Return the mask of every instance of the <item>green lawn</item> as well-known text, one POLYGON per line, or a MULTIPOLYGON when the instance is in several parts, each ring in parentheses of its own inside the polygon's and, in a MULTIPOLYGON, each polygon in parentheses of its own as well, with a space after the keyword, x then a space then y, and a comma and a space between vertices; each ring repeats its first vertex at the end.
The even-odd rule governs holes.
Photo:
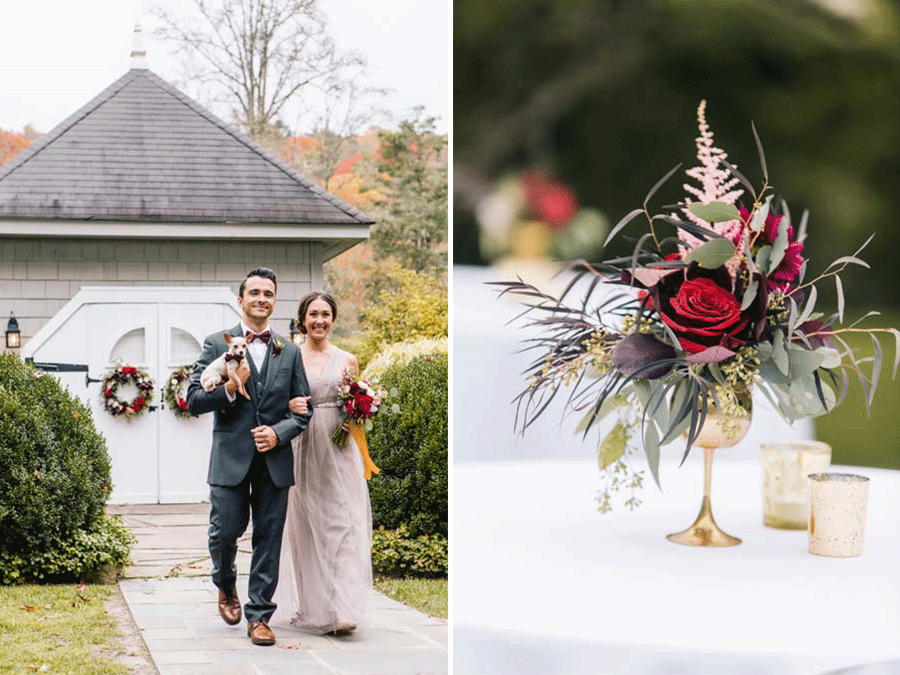
MULTIPOLYGON (((867 418, 862 390, 856 375, 851 373, 850 388, 844 402, 837 409, 815 420, 816 437, 832 446, 833 451, 832 460, 833 464, 841 464, 900 469, 900 372, 896 381, 891 379, 895 345, 893 336, 884 333, 880 340, 883 351, 883 364, 879 383, 870 414, 867 418)), ((895 310, 867 320, 864 327, 889 327, 900 328, 900 314, 895 310)), ((855 334, 848 341, 854 348, 858 359, 874 354, 871 340, 867 335, 855 334)))
POLYGON ((81 588, 74 585, 20 586, 0 587, 0 673, 65 673, 69 675, 127 675, 129 668, 112 660, 120 651, 118 644, 119 633, 116 622, 104 609, 104 603, 113 591, 115 586, 91 585, 81 588))
POLYGON ((407 579, 385 578, 376 578, 374 583, 375 589, 400 602, 432 616, 447 618, 448 614, 448 579, 425 579, 413 578, 407 579))

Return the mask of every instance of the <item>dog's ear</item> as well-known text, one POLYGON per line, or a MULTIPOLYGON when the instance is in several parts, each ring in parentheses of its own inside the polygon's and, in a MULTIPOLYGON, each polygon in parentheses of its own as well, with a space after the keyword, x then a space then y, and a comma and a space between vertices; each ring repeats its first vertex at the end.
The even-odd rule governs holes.
POLYGON ((228 333, 227 332, 223 334, 226 342, 226 344, 231 345, 232 341, 232 336, 228 333))

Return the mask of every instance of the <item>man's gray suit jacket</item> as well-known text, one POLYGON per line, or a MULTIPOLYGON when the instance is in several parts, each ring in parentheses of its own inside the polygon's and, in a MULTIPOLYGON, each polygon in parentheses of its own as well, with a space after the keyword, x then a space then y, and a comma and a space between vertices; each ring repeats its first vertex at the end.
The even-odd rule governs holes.
MULTIPOLYGON (((309 395, 309 387, 298 346, 272 332, 261 374, 257 370, 252 358, 247 357, 251 372, 245 387, 252 400, 247 400, 239 392, 233 402, 229 402, 224 385, 208 393, 200 386, 200 377, 206 366, 227 350, 223 331, 208 336, 191 376, 187 392, 188 410, 195 415, 214 412, 213 436, 208 479, 209 485, 236 486, 245 478, 257 449, 250 429, 263 425, 269 425, 279 437, 277 446, 265 453, 266 463, 275 487, 286 487, 294 484, 293 455, 290 441, 308 427, 312 409, 305 415, 297 415, 288 410, 290 398, 309 395), (283 346, 277 355, 272 353, 276 340, 283 346)), ((242 331, 240 324, 226 332, 240 338, 242 331)))

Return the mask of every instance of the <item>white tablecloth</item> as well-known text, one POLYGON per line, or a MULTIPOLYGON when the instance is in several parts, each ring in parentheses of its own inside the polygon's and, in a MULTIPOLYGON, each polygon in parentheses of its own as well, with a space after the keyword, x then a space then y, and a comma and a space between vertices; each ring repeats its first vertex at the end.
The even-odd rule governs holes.
MULTIPOLYGON (((488 281, 512 280, 520 273, 526 275, 534 269, 504 269, 464 267, 453 268, 453 403, 454 417, 453 458, 455 462, 479 460, 519 460, 533 458, 589 458, 595 456, 599 435, 593 433, 584 442, 574 430, 579 420, 575 416, 562 420, 564 396, 560 394, 540 419, 521 436, 514 431, 515 409, 511 402, 526 384, 521 373, 536 356, 529 353, 520 353, 524 339, 535 336, 533 329, 523 329, 521 321, 509 324, 524 308, 511 297, 497 300, 497 287, 486 285, 488 281)), ((754 395, 754 421, 747 437, 728 454, 728 458, 754 458, 761 441, 812 438, 813 428, 810 420, 801 420, 791 427, 783 420, 762 395, 754 395)), ((679 440, 662 453, 680 457, 683 445, 679 440)), ((606 420, 602 431, 611 428, 612 420, 606 420)))
POLYGON ((652 483, 643 490, 644 503, 638 510, 599 514, 594 501, 599 482, 595 462, 572 460, 455 464, 453 473, 452 536, 452 591, 454 674, 463 675, 661 674, 666 673, 816 675, 862 664, 890 662, 863 672, 900 673, 900 472, 865 468, 837 467, 871 477, 865 551, 861 557, 842 560, 809 555, 806 532, 768 529, 762 525, 760 462, 748 459, 713 462, 712 507, 721 529, 744 540, 742 545, 722 549, 685 547, 668 542, 663 535, 689 527, 699 509, 702 492, 702 453, 696 452, 681 469, 673 461, 662 462, 662 494, 652 483))

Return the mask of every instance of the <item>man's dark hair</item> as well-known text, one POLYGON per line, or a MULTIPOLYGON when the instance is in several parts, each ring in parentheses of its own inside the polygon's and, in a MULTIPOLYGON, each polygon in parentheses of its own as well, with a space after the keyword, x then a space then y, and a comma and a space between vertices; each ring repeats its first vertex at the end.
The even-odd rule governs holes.
POLYGON ((337 309, 336 302, 330 294, 320 291, 311 291, 304 296, 300 301, 298 309, 298 319, 297 326, 302 334, 307 334, 307 330, 305 326, 305 316, 312 301, 319 300, 323 300, 329 305, 332 311, 332 321, 336 321, 337 317, 337 309))
POLYGON ((260 267, 249 272, 241 283, 239 289, 239 297, 243 297, 247 279, 251 277, 260 277, 271 280, 275 286, 276 293, 277 291, 277 281, 275 273, 270 268, 260 267))

